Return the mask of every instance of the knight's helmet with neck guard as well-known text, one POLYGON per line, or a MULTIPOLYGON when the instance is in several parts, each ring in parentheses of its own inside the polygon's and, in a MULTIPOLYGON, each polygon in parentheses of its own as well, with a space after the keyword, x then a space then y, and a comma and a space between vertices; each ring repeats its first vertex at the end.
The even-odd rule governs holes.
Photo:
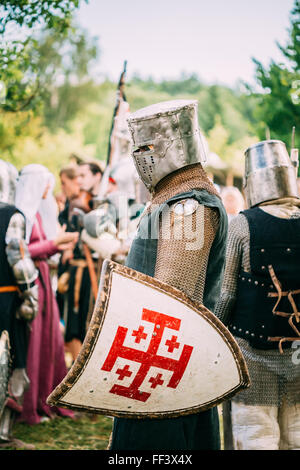
POLYGON ((159 103, 145 107, 131 114, 127 120, 133 143, 133 148, 132 155, 138 173, 141 179, 149 191, 153 191, 156 185, 166 176, 182 168, 197 163, 206 161, 206 154, 198 123, 198 105, 196 100, 174 100, 159 103))
MULTIPOLYGON (((245 171, 243 187, 248 205, 248 207, 253 207, 265 202, 288 197, 294 197, 299 198, 299 194, 297 186, 297 162, 289 156, 286 146, 281 140, 265 140, 251 146, 245 151, 245 171)), ((292 158, 293 154, 294 149, 292 149, 292 158)))

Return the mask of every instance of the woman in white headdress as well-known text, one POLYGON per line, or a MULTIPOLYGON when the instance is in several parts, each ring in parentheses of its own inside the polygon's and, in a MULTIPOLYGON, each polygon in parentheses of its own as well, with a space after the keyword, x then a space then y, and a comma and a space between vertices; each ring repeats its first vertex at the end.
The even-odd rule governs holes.
POLYGON ((26 217, 26 233, 29 252, 39 271, 37 282, 39 293, 39 311, 37 316, 31 324, 27 362, 27 371, 30 381, 30 386, 24 397, 23 409, 21 420, 31 424, 38 424, 44 416, 52 417, 56 414, 73 417, 72 411, 49 407, 46 403, 46 399, 51 392, 61 381, 67 372, 64 354, 64 343, 59 324, 59 313, 51 283, 49 267, 47 261, 53 255, 73 245, 78 239, 78 233, 70 233, 62 231, 58 234, 57 207, 52 191, 55 183, 54 176, 43 165, 31 164, 26 166, 21 170, 16 190, 16 198, 15 205, 26 217))

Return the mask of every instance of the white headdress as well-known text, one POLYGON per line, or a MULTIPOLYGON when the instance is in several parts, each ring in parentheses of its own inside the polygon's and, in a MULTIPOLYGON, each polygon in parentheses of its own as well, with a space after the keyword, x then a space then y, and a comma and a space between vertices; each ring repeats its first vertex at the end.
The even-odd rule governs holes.
POLYGON ((18 176, 18 170, 10 163, 6 161, 0 159, 0 201, 9 204, 14 204, 16 184, 18 176))
POLYGON ((26 241, 29 242, 29 241, 37 212, 40 214, 44 231, 47 239, 52 240, 56 237, 57 231, 57 205, 53 194, 53 190, 55 183, 54 175, 44 166, 39 164, 29 164, 21 170, 18 183, 17 183, 15 204, 18 209, 22 211, 26 219, 26 241), (48 184, 50 184, 47 196, 44 200, 43 195, 48 184))

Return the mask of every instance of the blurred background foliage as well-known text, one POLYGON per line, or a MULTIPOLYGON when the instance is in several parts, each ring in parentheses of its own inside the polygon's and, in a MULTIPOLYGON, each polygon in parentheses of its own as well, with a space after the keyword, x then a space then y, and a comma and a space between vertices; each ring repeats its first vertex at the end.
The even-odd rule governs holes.
MULTIPOLYGON (((20 1, 1 1, 0 6, 0 78, 2 85, 0 92, 0 157, 11 161, 19 169, 30 162, 40 162, 56 174, 63 165, 67 164, 71 153, 75 153, 79 156, 106 160, 109 134, 116 97, 117 84, 93 74, 93 67, 101 61, 101 54, 95 38, 72 21, 72 11, 78 7, 79 1, 62 1, 46 2, 24 0, 20 1)), ((296 0, 291 16, 290 39, 288 44, 280 47, 285 63, 277 64, 273 62, 265 68, 255 58, 257 86, 255 90, 243 82, 234 89, 217 84, 203 84, 196 75, 180 75, 177 79, 156 81, 151 78, 134 77, 125 84, 126 97, 132 111, 152 103, 166 100, 182 98, 196 99, 199 104, 199 123, 206 137, 211 152, 216 153, 230 168, 243 171, 243 151, 252 143, 269 137, 283 139, 290 149, 292 125, 298 130, 296 143, 300 146, 300 54, 299 45, 300 3, 296 0)))

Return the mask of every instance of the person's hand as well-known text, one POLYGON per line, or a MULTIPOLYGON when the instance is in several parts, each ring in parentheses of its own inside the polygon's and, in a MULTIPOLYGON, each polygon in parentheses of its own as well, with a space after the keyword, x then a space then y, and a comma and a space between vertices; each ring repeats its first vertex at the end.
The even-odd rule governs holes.
POLYGON ((62 238, 56 240, 55 243, 59 251, 73 251, 75 245, 78 240, 78 233, 76 232, 66 232, 64 237, 60 237, 62 238))
POLYGON ((62 264, 66 264, 71 258, 72 260, 74 256, 73 251, 73 249, 65 249, 62 254, 62 256, 61 260, 62 264))
POLYGON ((78 232, 65 232, 66 226, 67 225, 63 225, 58 235, 54 241, 55 244, 61 252, 62 251, 68 249, 72 249, 78 240, 79 236, 78 232))
POLYGON ((122 242, 119 248, 114 254, 114 255, 119 256, 127 256, 128 253, 130 248, 125 242, 122 242))
MULTIPOLYGON (((72 252, 73 254, 73 250, 76 242, 70 242, 68 243, 62 243, 58 245, 57 246, 58 250, 63 252, 65 251, 72 252)), ((69 259, 73 258, 73 256, 71 256, 67 259, 69 259)))

